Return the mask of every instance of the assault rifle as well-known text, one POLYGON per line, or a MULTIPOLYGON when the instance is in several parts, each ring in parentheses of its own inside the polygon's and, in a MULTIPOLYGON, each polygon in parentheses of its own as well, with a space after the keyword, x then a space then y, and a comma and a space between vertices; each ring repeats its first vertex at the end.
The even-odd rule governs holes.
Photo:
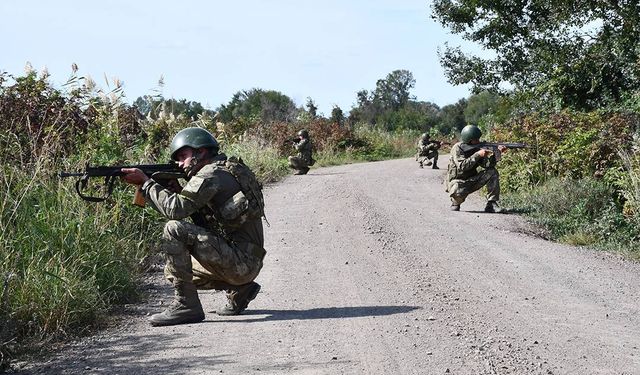
POLYGON ((526 143, 507 142, 482 142, 475 144, 461 143, 460 148, 466 155, 470 155, 476 152, 481 149, 487 149, 490 153, 495 155, 497 160, 500 160, 501 156, 501 153, 498 146, 503 146, 509 149, 520 149, 529 147, 526 143))
POLYGON ((444 141, 434 140, 430 142, 432 142, 437 143, 439 147, 443 145, 446 145, 451 146, 452 144, 452 143, 448 141, 444 141))
MULTIPOLYGON (((101 202, 107 199, 111 195, 117 177, 125 175, 121 170, 124 168, 137 168, 143 171, 145 174, 164 186, 168 181, 186 177, 184 171, 175 163, 169 163, 167 164, 133 165, 123 166, 103 166, 91 167, 87 165, 84 172, 59 172, 60 178, 73 177, 81 177, 75 182, 75 187, 78 194, 82 199, 91 202, 101 202), (87 188, 89 179, 93 177, 104 177, 103 193, 102 196, 91 196, 83 193, 87 188)), ((144 207, 144 200, 139 189, 138 189, 134 198, 134 204, 144 207)))
POLYGON ((283 144, 294 143, 298 142, 299 140, 299 138, 295 137, 297 138, 288 138, 283 141, 283 144))

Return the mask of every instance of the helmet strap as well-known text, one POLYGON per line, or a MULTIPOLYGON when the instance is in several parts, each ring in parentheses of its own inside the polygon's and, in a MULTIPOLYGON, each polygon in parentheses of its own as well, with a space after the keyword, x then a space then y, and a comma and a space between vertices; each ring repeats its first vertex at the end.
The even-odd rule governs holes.
POLYGON ((194 149, 189 165, 185 169, 185 173, 186 173, 188 177, 192 177, 201 168, 198 168, 199 164, 204 160, 206 159, 204 154, 206 153, 198 149, 194 149))

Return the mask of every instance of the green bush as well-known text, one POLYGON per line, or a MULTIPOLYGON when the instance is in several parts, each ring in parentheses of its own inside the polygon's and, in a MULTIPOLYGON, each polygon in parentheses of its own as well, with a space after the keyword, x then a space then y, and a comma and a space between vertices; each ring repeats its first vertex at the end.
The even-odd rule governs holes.
POLYGON ((548 236, 552 239, 576 245, 593 245, 603 248, 615 249, 637 256, 640 249, 640 244, 637 240, 640 233, 634 219, 625 217, 622 213, 614 188, 602 180, 587 178, 576 180, 565 178, 553 178, 543 184, 529 190, 506 195, 503 199, 505 205, 514 210, 524 211, 537 224, 541 225, 548 230, 548 236))
POLYGON ((495 141, 525 142, 531 146, 527 150, 507 153, 500 166, 506 190, 518 190, 542 183, 548 179, 558 177, 567 177, 577 179, 588 177, 603 177, 609 169, 622 167, 618 152, 630 150, 634 134, 640 127, 640 115, 632 112, 598 112, 582 113, 565 111, 548 115, 537 113, 524 116, 499 126, 493 126, 491 135, 495 141))
POLYGON ((81 200, 69 184, 47 174, 58 166, 41 159, 34 164, 26 164, 12 168, 5 165, 0 188, 0 194, 3 198, 0 204, 0 276, 13 275, 6 291, 7 301, 3 308, 6 320, 3 324, 13 326, 12 340, 19 344, 44 342, 80 332, 96 323, 113 304, 129 301, 136 297, 137 264, 147 249, 143 246, 150 234, 157 230, 157 224, 134 211, 127 199, 122 199, 125 192, 117 191, 114 199, 103 204, 91 204, 81 200))

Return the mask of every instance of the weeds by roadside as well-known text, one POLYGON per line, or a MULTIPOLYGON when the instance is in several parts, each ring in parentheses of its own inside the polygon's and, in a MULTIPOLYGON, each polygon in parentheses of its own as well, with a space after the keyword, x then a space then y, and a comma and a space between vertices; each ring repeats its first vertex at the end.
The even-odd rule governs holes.
POLYGON ((503 200, 505 207, 523 212, 535 223, 547 229, 551 239, 577 246, 593 246, 598 248, 616 251, 635 258, 640 257, 640 230, 634 217, 625 217, 620 208, 620 203, 615 200, 615 192, 612 186, 601 180, 589 178, 579 180, 555 178, 529 190, 514 192, 504 195, 503 200))

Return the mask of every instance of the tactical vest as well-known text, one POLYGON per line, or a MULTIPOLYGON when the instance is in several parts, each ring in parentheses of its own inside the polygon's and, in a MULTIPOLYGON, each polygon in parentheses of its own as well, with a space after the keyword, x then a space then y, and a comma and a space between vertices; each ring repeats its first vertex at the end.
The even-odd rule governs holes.
MULTIPOLYGON (((495 155, 492 154, 490 157, 485 157, 481 159, 475 168, 465 171, 459 171, 453 159, 453 155, 450 159, 448 167, 447 176, 447 181, 451 181, 455 179, 462 179, 464 180, 473 177, 479 173, 477 169, 479 167, 484 169, 495 168, 497 163, 495 155)), ((466 150, 463 149, 463 153, 466 159, 470 157, 479 149, 469 148, 466 150)))
POLYGON ((211 164, 214 170, 224 170, 233 176, 240 186, 240 191, 239 191, 220 205, 211 202, 197 212, 191 215, 194 224, 207 228, 215 232, 224 237, 227 241, 231 241, 229 234, 233 232, 249 220, 259 219, 264 216, 264 200, 262 192, 262 186, 257 180, 253 172, 245 165, 241 159, 234 157, 227 158, 229 159, 216 161, 211 164))
POLYGON ((235 157, 229 157, 228 159, 216 162, 215 167, 226 171, 235 177, 240 186, 240 191, 226 201, 218 211, 218 218, 224 229, 229 228, 237 228, 248 220, 259 219, 264 216, 264 200, 262 192, 262 185, 258 182, 254 173, 243 163, 242 159, 235 157))

